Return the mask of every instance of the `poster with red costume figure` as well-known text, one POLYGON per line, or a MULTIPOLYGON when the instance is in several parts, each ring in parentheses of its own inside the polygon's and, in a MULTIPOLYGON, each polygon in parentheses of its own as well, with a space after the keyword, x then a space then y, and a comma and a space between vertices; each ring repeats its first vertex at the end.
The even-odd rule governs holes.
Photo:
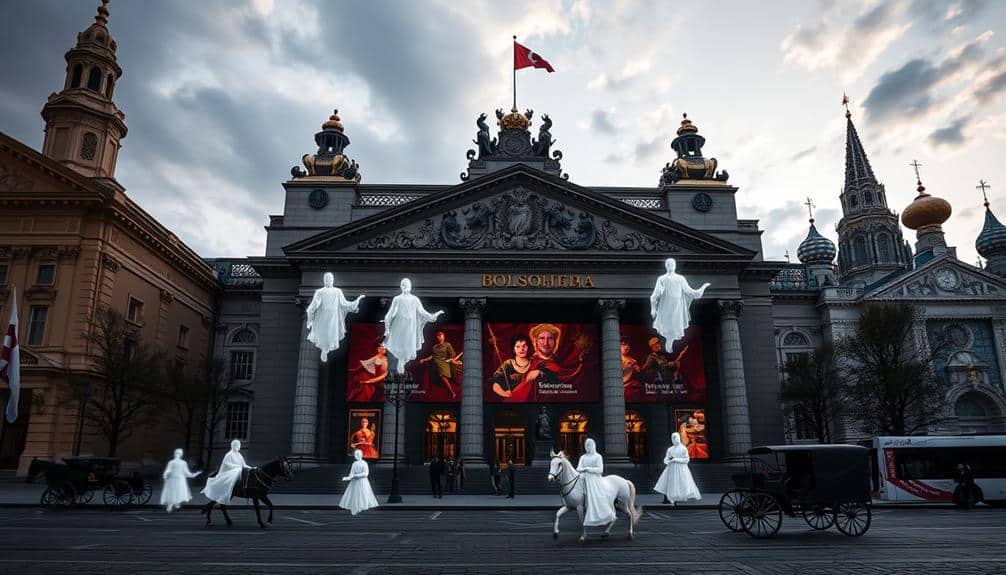
POLYGON ((483 385, 485 402, 494 403, 575 402, 593 402, 599 399, 600 378, 597 327, 592 324, 531 323, 486 323, 483 336, 483 385))
MULTIPOLYGON (((407 401, 416 402, 460 402, 462 375, 462 365, 463 324, 458 324, 426 325, 424 332, 424 344, 417 354, 417 358, 406 365, 406 371, 413 379, 407 386, 411 391, 407 401)), ((385 380, 394 364, 394 359, 381 344, 384 332, 384 323, 356 323, 351 325, 346 398, 348 402, 383 402, 385 398, 385 380)))
POLYGON ((706 385, 702 339, 699 326, 693 325, 688 327, 683 338, 675 342, 670 353, 665 350, 664 341, 651 327, 644 325, 620 325, 620 350, 623 384, 626 403, 659 403, 670 399, 675 402, 702 403, 706 400, 706 385))
POLYGON ((697 409, 674 409, 674 415, 677 427, 677 431, 680 435, 682 443, 687 449, 691 459, 709 459, 709 448, 706 433, 705 409, 697 409))
POLYGON ((349 431, 348 452, 351 456, 355 449, 361 449, 364 459, 378 459, 381 409, 350 409, 348 427, 349 431))

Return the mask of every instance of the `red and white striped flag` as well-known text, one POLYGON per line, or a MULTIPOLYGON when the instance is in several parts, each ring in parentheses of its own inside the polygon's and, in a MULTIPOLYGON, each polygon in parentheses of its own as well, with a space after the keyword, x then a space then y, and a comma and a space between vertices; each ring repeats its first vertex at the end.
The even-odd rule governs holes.
POLYGON ((7 422, 13 422, 17 419, 20 387, 19 351, 17 334, 18 328, 18 322, 16 298, 16 287, 12 291, 12 303, 10 321, 3 339, 3 346, 0 352, 0 380, 9 386, 10 394, 6 409, 6 418, 7 422))

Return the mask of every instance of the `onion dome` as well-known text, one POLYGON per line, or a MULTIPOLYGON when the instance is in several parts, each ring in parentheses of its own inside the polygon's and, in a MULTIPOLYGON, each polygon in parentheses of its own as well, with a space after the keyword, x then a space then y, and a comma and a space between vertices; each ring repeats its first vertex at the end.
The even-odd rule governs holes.
POLYGON ((914 230, 919 230, 931 227, 938 227, 950 217, 952 210, 950 203, 943 199, 927 194, 920 180, 917 180, 917 187, 918 195, 904 210, 901 215, 901 221, 907 227, 914 230))
POLYGON ((986 208, 984 226, 975 243, 976 249, 981 256, 987 259, 1006 253, 1006 227, 995 216, 990 210, 987 198, 984 204, 986 208))
POLYGON ((509 114, 498 118, 498 123, 501 129, 513 129, 528 130, 531 124, 530 113, 524 114, 519 113, 516 108, 512 108, 509 114))
POLYGON ((77 47, 80 48, 90 45, 96 47, 106 49, 114 54, 118 45, 111 36, 107 27, 109 15, 109 11, 107 7, 109 0, 101 0, 101 4, 97 8, 97 12, 94 23, 84 31, 78 34, 77 43, 77 47))
POLYGON ((799 245, 797 254, 800 261, 805 264, 829 264, 833 262, 837 252, 835 244, 830 240, 820 234, 816 229, 814 222, 814 218, 811 218, 808 234, 801 244, 799 245))

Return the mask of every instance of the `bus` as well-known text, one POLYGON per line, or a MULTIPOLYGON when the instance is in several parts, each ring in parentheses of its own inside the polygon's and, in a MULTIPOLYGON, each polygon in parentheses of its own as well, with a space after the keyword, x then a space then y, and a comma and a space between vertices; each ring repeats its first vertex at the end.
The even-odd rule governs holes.
POLYGON ((984 436, 938 436, 876 437, 873 441, 879 475, 878 488, 878 498, 885 501, 908 502, 933 501, 951 501, 956 485, 954 480, 957 464, 966 463, 973 471, 975 482, 982 492, 986 503, 997 507, 1006 505, 1006 435, 988 435, 984 436))

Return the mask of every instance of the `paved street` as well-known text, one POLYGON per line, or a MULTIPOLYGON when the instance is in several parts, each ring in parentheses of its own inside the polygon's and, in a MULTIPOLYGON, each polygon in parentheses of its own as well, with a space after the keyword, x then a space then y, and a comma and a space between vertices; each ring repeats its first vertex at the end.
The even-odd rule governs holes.
POLYGON ((1006 512, 988 509, 969 511, 876 509, 872 529, 861 539, 850 539, 836 531, 812 532, 801 520, 788 518, 776 539, 760 541, 724 530, 714 510, 664 510, 645 513, 634 541, 627 540, 622 520, 611 540, 601 540, 595 532, 585 544, 578 544, 575 517, 563 517, 561 536, 554 542, 550 534, 552 513, 543 511, 405 510, 373 511, 354 518, 345 512, 314 510, 279 510, 271 531, 260 531, 255 524, 253 510, 234 510, 235 527, 227 528, 218 512, 213 528, 204 528, 198 511, 190 508, 171 515, 150 509, 119 512, 93 510, 51 511, 24 508, 3 510, 4 520, 0 527, 0 572, 23 573, 303 573, 402 574, 623 573, 785 575, 805 572, 846 574, 1000 574, 1006 572, 1006 550, 1001 541, 1006 528, 1006 512))

